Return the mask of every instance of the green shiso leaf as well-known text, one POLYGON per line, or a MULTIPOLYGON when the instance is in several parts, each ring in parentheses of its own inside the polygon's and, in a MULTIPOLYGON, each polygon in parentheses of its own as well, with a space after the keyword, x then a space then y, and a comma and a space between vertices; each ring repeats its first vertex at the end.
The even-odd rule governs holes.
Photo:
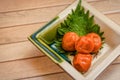
POLYGON ((105 33, 100 31, 100 26, 94 22, 94 18, 93 14, 91 17, 88 9, 86 12, 85 10, 81 5, 81 0, 80 0, 75 10, 71 10, 71 14, 68 14, 67 18, 60 24, 57 30, 57 36, 58 34, 57 39, 55 42, 56 42, 56 47, 57 47, 64 52, 61 46, 62 40, 63 35, 68 32, 74 32, 78 34, 79 36, 83 36, 87 34, 92 32, 97 33, 101 38, 103 44, 105 37, 104 39, 103 34, 105 33))

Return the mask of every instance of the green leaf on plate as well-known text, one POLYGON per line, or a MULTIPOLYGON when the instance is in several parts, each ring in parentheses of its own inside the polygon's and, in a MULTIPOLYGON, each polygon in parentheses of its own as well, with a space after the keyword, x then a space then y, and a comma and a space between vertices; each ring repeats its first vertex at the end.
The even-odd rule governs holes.
POLYGON ((78 34, 79 36, 83 36, 87 34, 92 32, 96 33, 101 37, 102 41, 103 42, 105 38, 104 39, 103 34, 105 33, 100 31, 100 26, 94 22, 94 18, 93 14, 91 17, 90 14, 89 10, 85 11, 85 10, 81 5, 81 0, 80 0, 75 10, 71 10, 71 11, 70 15, 69 13, 66 19, 60 24, 57 30, 57 37, 58 37, 56 41, 55 40, 56 44, 56 48, 57 47, 64 52, 61 46, 62 40, 63 35, 67 32, 74 32, 78 34))

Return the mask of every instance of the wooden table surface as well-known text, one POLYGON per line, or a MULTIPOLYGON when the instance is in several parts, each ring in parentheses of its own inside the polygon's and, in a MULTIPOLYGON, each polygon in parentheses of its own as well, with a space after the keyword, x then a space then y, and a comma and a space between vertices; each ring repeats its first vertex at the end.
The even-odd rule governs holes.
MULTIPOLYGON (((0 0, 0 80, 12 80, 16 79, 21 80, 72 80, 74 79, 70 76, 61 68, 56 64, 52 62, 49 58, 35 47, 27 38, 31 34, 37 30, 44 25, 53 18, 60 12, 75 1, 76 0, 0 0)), ((120 0, 87 0, 88 3, 98 10, 103 14, 104 14, 109 18, 119 25, 120 25, 120 0)), ((109 67, 98 76, 96 80, 120 80, 120 57, 118 57, 109 67)))

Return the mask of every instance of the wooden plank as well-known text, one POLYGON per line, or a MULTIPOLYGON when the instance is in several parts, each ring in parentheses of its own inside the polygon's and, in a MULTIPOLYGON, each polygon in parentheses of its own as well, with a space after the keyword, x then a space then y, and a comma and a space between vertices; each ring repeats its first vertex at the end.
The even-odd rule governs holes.
POLYGON ((94 2, 99 1, 103 1, 101 0, 85 0, 85 1, 89 2, 93 2, 96 1, 94 2))
MULTIPOLYGON (((120 72, 119 66, 120 67, 120 64, 117 64, 117 65, 110 65, 110 66, 109 65, 107 69, 105 69, 105 71, 102 72, 101 74, 98 76, 96 80, 116 80, 120 78, 119 76, 120 74, 119 72, 120 72)), ((36 77, 36 78, 28 78, 28 79, 23 79, 23 80, 39 80, 42 79, 42 80, 58 80, 56 77, 58 77, 57 75, 56 77, 53 77, 54 75, 51 75, 49 76, 48 74, 47 76, 40 76, 40 77, 36 77), (50 77, 50 76, 52 76, 50 77), (52 77, 52 79, 51 78, 52 77)), ((59 80, 64 80, 64 79, 67 80, 66 77, 62 79, 59 80)), ((73 79, 69 79, 69 80, 73 80, 73 79)), ((63 75, 62 76, 64 77, 63 75)), ((59 75, 61 75, 59 74, 59 75)), ((61 78, 61 77, 60 78, 61 78)))
MULTIPOLYGON (((0 12, 8 12, 12 11, 25 10, 30 9, 41 8, 45 7, 56 6, 68 4, 72 4, 75 0, 63 0, 65 1, 59 0, 48 0, 50 1, 46 0, 11 0, 13 1, 6 0, 1 0, 0 5, 0 12)), ((100 1, 102 0, 86 0, 87 2, 100 1)))
POLYGON ((103 1, 95 2, 90 2, 91 5, 95 8, 103 13, 106 13, 106 15, 109 11, 109 13, 112 12, 110 13, 115 12, 120 12, 120 7, 119 3, 120 5, 120 0, 114 0, 116 1, 112 0, 101 0, 103 1))
POLYGON ((10 62, 0 63, 0 79, 3 80, 11 80, 16 79, 29 77, 40 76, 50 74, 61 72, 63 72, 63 70, 49 59, 46 57, 39 57, 41 58, 37 58, 22 60, 14 61, 10 62))
POLYGON ((117 56, 119 57, 115 59, 112 64, 119 64, 120 62, 120 56, 117 56))
MULTIPOLYGON (((28 24, 42 22, 48 21, 52 19, 56 15, 63 10, 69 5, 67 4, 65 5, 57 6, 53 7, 55 6, 40 8, 28 10, 19 11, 13 12, 0 13, 0 27, 5 27, 19 25, 28 24)), ((92 4, 96 9, 98 7, 96 6, 95 6, 92 4)), ((99 8, 98 10, 102 11, 99 9, 105 9, 103 8, 99 8)), ((101 1, 97 2, 97 3, 102 2, 104 1, 101 1)), ((105 6, 107 3, 104 3, 105 6)), ((96 4, 96 3, 92 2, 95 4, 96 4)), ((101 6, 101 5, 102 4, 98 5, 101 6)), ((116 7, 119 8, 119 7, 120 6, 116 7)), ((108 8, 107 6, 106 8, 108 8)))
MULTIPOLYGON (((27 40, 28 35, 29 36, 37 30, 47 23, 48 22, 43 22, 45 23, 40 23, 25 25, 17 26, 13 27, 0 29, 0 34, 2 34, 0 37, 0 44, 3 44, 17 42, 27 40)), ((120 25, 120 13, 114 13, 116 14, 111 14, 105 15, 108 17, 118 24, 120 25)))
MULTIPOLYGON (((26 17, 25 16, 26 20, 25 18, 26 21, 29 16, 30 22, 29 20, 24 23, 25 22, 20 21, 21 19, 24 20, 24 18, 17 17, 7 17, 9 18, 3 17, 6 19, 0 19, 3 20, 8 20, 7 25, 8 26, 3 26, 1 27, 6 27, 13 26, 15 27, 7 28, 0 29, 0 31, 2 30, 1 34, 5 32, 6 32, 3 37, 0 36, 1 37, 4 45, 0 45, 0 79, 3 80, 28 78, 28 80, 30 79, 33 80, 39 79, 46 80, 59 80, 57 79, 66 80, 72 80, 72 78, 67 75, 64 76, 64 74, 61 74, 59 75, 55 73, 60 73, 64 71, 60 68, 50 60, 46 57, 45 57, 43 53, 42 53, 29 42, 28 41, 24 42, 17 43, 11 44, 7 44, 5 43, 17 42, 27 40, 27 36, 39 28, 39 23, 40 21, 41 23, 42 19, 40 20, 36 17, 40 17, 37 15, 39 15, 38 13, 33 16, 37 16, 33 18, 39 20, 33 21, 32 19, 33 17, 31 12, 31 15, 26 17), (26 58, 30 58, 33 57, 35 58, 29 59, 24 59, 26 58), (6 39, 2 39, 6 36, 8 37, 6 39), (24 24, 30 24, 32 25, 23 25, 24 24), (16 25, 22 25, 24 26, 15 26, 16 25), (13 18, 13 22, 11 24, 12 19, 13 18), (36 24, 31 24, 32 23, 38 23, 36 24), (21 60, 16 60, 16 59, 20 59, 21 60), (16 61, 11 61, 11 60, 15 60, 16 61), (53 74, 54 75, 49 75, 49 74, 53 74), (37 57, 42 56, 39 58, 37 57), (37 77, 38 78, 33 78, 35 77, 37 77), (17 20, 18 18, 20 20, 17 20), (16 21, 17 23, 17 24, 15 23, 16 21), (30 29, 27 28, 29 27, 30 29), (47 66, 47 71, 46 69, 47 66), (14 20, 15 18, 16 20, 14 20), (12 34, 12 38, 11 36, 12 34), (30 78, 31 76, 32 78, 30 78), (37 27, 34 27, 35 26, 37 27), (29 31, 26 31, 27 30, 29 31), (7 62, 8 61, 10 62, 7 62), (67 79, 66 77, 67 76, 67 79), (58 78, 59 77, 61 78, 58 78)), ((107 70, 100 75, 97 79, 98 80, 115 80, 120 78, 119 75, 120 75, 119 71, 120 72, 119 68, 120 66, 120 57, 118 57, 113 63, 110 67, 110 69, 108 66, 107 70), (114 65, 116 66, 112 66, 114 65), (113 78, 114 77, 116 78, 113 78)), ((117 16, 119 16, 118 12, 116 16, 112 16, 115 14, 106 15, 114 21, 119 24, 120 18, 117 16)), ((38 9, 36 8, 35 10, 37 11, 34 11, 30 8, 30 7, 28 8, 32 10, 26 10, 29 11, 37 12, 38 9)), ((8 12, 10 13, 6 13, 3 15, 7 15, 13 13, 15 12, 8 12)), ((49 20, 57 14, 57 12, 49 19, 49 20)), ((16 11, 21 14, 22 11, 16 11)), ((43 20, 43 22, 45 21, 49 21, 45 18, 45 20, 43 20)), ((9 16, 17 16, 13 14, 9 16)), ((46 13, 44 16, 48 16, 46 13)), ((23 7, 25 8, 23 9, 29 9, 27 8, 23 7)), ((22 10, 21 8, 17 10, 22 10)), ((6 25, 5 23, 1 25, 6 25)), ((47 5, 47 6, 51 6, 52 7, 51 5, 47 5)), ((41 7, 45 7, 44 5, 41 7)), ((36 7, 31 7, 33 8, 35 8, 36 7)), ((48 9, 50 9, 49 7, 48 9)), ((107 12, 109 12, 108 10, 107 12)), ((104 11, 103 13, 105 13, 104 11)), ((66 6, 66 3, 65 4, 66 6)))
POLYGON ((29 58, 34 57, 43 56, 44 54, 34 46, 33 45, 31 42, 27 41, 28 42, 23 42, 11 44, 4 45, 0 45, 0 62, 4 62, 12 60, 21 59, 29 58))
MULTIPOLYGON (((32 58, 33 57, 44 56, 44 54, 33 45, 30 41, 28 41, 24 42, 14 43, 10 44, 0 45, 0 62, 4 62, 9 61, 20 59, 32 58)), ((113 63, 113 64, 118 63, 120 63, 120 57, 118 57, 113 63)))
POLYGON ((0 44, 12 43, 17 42, 29 40, 26 38, 28 37, 43 26, 44 25, 46 24, 44 23, 35 23, 37 24, 33 24, 25 25, 17 26, 13 27, 0 29, 0 34, 2 34, 0 37, 0 44))
POLYGON ((4 13, 0 13, 0 28, 3 27, 13 26, 18 25, 28 24, 35 23, 44 22, 49 21, 53 18, 64 9, 69 5, 64 5, 62 6, 50 7, 37 9, 31 10, 20 11, 14 12, 4 13))
MULTIPOLYGON (((22 41, 27 40, 27 37, 32 33, 38 29, 39 27, 40 25, 40 27, 44 25, 46 23, 39 23, 41 24, 37 23, 39 24, 35 24, 27 25, 19 26, 15 27, 7 28, 0 29, 0 34, 2 34, 0 37, 0 44, 5 44, 7 45, 0 45, 0 54, 1 52, 0 57, 0 62, 11 60, 20 59, 28 58, 33 57, 35 57, 32 52, 34 52, 34 49, 37 49, 29 42, 16 43, 12 44, 6 44, 6 43, 10 43, 22 41), (25 49, 27 48, 28 50, 25 49), (10 54, 12 55, 7 55, 10 54), (7 48, 7 52, 6 50, 7 48)), ((120 19, 119 16, 120 16, 117 12, 117 14, 114 14, 106 15, 112 19, 113 19, 117 22, 116 23, 120 24, 119 19, 120 19)), ((120 63, 120 58, 118 58, 117 61, 113 62, 116 63, 120 63)), ((40 52, 36 50, 37 52, 34 53, 38 55, 36 56, 42 55, 38 53, 40 53, 40 52)))
POLYGON ((120 64, 114 64, 116 65, 111 65, 106 69, 105 70, 105 71, 100 74, 97 78, 96 80, 116 80, 120 79, 120 64))
POLYGON ((120 11, 119 13, 111 14, 105 15, 108 17, 112 20, 119 25, 120 25, 120 11))
POLYGON ((68 74, 64 73, 58 73, 54 74, 51 74, 43 76, 39 76, 31 78, 23 79, 21 80, 73 80, 68 74))
MULTIPOLYGON (((29 10, 12 12, 2 13, 0 13, 0 28, 3 27, 13 26, 18 25, 28 24, 42 22, 48 21, 52 19, 54 17, 60 12, 65 9, 68 5, 69 4, 67 4, 58 6, 53 7, 55 6, 41 8, 29 10)), ((113 9, 114 9, 114 5, 108 4, 107 2, 108 0, 105 2, 104 1, 104 0, 99 2, 97 2, 100 3, 100 2, 102 3, 96 6, 95 4, 98 4, 94 2, 93 1, 91 5, 92 5, 96 8, 104 13, 104 11, 109 11, 113 9), (107 7, 103 8, 101 5, 103 4, 104 5, 107 7), (110 9, 107 9, 105 8, 109 8, 110 7, 110 9), (110 5, 108 6, 105 5, 110 5), (104 10, 101 10, 102 9, 104 10)), ((115 7, 118 11, 120 8, 119 4, 116 8, 116 5, 115 7)), ((113 4, 117 5, 117 3, 115 3, 113 4)))
MULTIPOLYGON (((36 77, 37 75, 38 79, 40 78, 44 78, 43 79, 47 77, 48 76, 44 77, 43 75, 51 74, 60 73, 58 72, 63 72, 63 70, 56 65, 50 60, 46 57, 41 57, 39 58, 30 59, 24 60, 14 61, 12 62, 0 63, 0 76, 1 80, 6 80, 10 79, 8 80, 15 79, 21 79, 23 78, 36 77), (39 76, 41 77, 38 77, 39 76)), ((95 80, 113 80, 112 76, 113 77, 114 75, 116 79, 115 80, 118 78, 119 78, 120 73, 119 73, 120 71, 119 66, 120 68, 120 64, 116 64, 114 65, 110 65, 106 70, 105 68, 105 72, 104 72, 95 80)), ((66 79, 66 77, 63 78, 66 79)), ((55 78, 54 76, 53 79, 55 78)), ((34 78, 32 79, 34 80, 34 78)))
POLYGON ((5 12, 14 11, 18 10, 16 11, 21 10, 23 10, 32 9, 45 7, 56 6, 68 4, 70 4, 75 0, 64 0, 66 1, 58 0, 48 0, 50 1, 46 0, 11 0, 13 1, 5 0, 0 0, 0 12, 5 12))

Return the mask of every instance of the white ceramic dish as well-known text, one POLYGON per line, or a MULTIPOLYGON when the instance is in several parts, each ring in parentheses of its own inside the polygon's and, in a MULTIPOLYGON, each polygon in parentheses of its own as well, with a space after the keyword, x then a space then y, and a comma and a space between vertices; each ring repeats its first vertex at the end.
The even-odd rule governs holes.
POLYGON ((58 18, 55 18, 46 25, 41 29, 36 32, 29 37, 30 40, 42 51, 50 58, 56 63, 60 66, 76 80, 95 80, 96 77, 111 63, 112 63, 112 61, 120 55, 120 26, 119 26, 112 21, 108 18, 95 9, 87 3, 84 1, 82 1, 82 6, 87 10, 89 10, 91 14, 95 16, 95 22, 101 26, 101 30, 105 32, 104 35, 106 39, 105 42, 104 47, 100 52, 98 56, 92 61, 92 65, 88 71, 84 74, 82 74, 79 72, 70 64, 62 57, 58 54, 52 49, 51 50, 50 46, 45 43, 40 38, 39 40, 39 36, 41 36, 49 30, 53 29, 55 25, 59 23, 64 20, 67 15, 71 12, 71 9, 75 9, 79 1, 80 0, 76 0, 76 1, 63 11, 56 17, 58 18))

